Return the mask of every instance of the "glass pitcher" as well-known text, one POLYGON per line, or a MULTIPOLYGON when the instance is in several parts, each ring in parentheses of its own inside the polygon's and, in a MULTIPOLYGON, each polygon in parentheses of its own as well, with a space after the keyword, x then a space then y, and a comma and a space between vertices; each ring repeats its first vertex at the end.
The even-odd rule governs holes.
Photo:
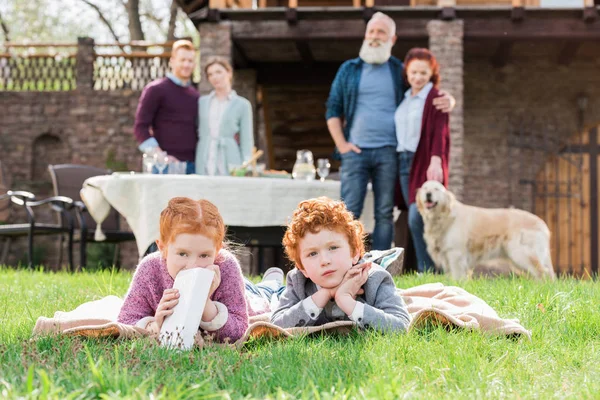
POLYGON ((299 180, 313 181, 315 177, 316 170, 314 164, 314 160, 312 152, 309 150, 303 149, 297 151, 297 158, 292 171, 292 178, 299 180))

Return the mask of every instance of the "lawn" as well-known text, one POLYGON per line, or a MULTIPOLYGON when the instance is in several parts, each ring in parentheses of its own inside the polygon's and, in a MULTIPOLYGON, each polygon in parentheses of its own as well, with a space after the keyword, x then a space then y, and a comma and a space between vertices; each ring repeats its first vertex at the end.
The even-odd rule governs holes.
MULTIPOLYGON (((348 336, 328 336, 306 337, 283 341, 261 340, 250 342, 242 351, 211 347, 190 352, 174 352, 158 347, 149 340, 125 341, 106 339, 98 340, 60 337, 31 338, 31 331, 38 316, 52 316, 55 310, 71 310, 81 303, 111 294, 123 296, 131 278, 131 272, 113 273, 109 271, 77 274, 33 272, 0 268, 0 397, 71 398, 312 398, 320 399, 341 398, 413 399, 442 398, 578 398, 587 399, 600 398, 600 291, 596 282, 562 279, 552 283, 539 283, 522 279, 475 280, 459 284, 467 290, 487 301, 502 317, 519 319, 526 328, 532 330, 532 340, 487 336, 477 332, 453 331, 432 327, 410 333, 385 336, 370 332, 354 333, 348 336)), ((442 276, 408 276, 397 277, 397 286, 408 287, 429 282, 441 281, 447 284, 458 284, 442 276)))

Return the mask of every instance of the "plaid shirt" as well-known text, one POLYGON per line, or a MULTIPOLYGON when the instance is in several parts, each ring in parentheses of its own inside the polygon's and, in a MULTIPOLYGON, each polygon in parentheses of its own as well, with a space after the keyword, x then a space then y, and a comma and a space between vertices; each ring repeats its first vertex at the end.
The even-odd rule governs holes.
MULTIPOLYGON (((332 84, 329 96, 326 105, 326 120, 334 117, 343 118, 345 123, 343 129, 346 140, 348 140, 356 108, 363 61, 359 56, 357 58, 344 62, 339 69, 332 84)), ((401 103, 405 89, 402 77, 403 67, 403 63, 392 55, 389 60, 389 64, 391 68, 396 96, 396 107, 401 103)), ((337 149, 335 155, 339 156, 337 149)))

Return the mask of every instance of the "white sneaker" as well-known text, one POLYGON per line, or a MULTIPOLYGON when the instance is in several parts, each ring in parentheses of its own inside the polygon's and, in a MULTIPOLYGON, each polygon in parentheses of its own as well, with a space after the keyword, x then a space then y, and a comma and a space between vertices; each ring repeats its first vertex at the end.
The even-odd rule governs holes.
POLYGON ((268 269, 267 269, 263 275, 262 282, 269 281, 273 281, 277 282, 280 286, 283 285, 284 278, 284 274, 283 270, 277 267, 272 267, 268 269))

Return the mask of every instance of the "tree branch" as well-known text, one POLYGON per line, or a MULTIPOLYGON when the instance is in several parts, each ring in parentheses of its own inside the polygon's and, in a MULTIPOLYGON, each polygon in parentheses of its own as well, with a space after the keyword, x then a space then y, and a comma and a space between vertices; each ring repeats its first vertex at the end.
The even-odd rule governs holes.
POLYGON ((166 34, 162 26, 162 20, 154 15, 150 13, 143 13, 139 16, 145 18, 149 21, 153 22, 156 26, 161 32, 162 34, 166 34))
POLYGON ((87 0, 79 0, 86 4, 94 9, 97 13, 99 17, 104 24, 109 30, 116 42, 120 41, 118 36, 112 27, 112 26, 108 20, 104 15, 98 6, 94 4, 87 0))
POLYGON ((4 35, 5 40, 3 41, 8 42, 10 41, 10 32, 7 25, 6 24, 3 19, 1 13, 0 14, 0 26, 4 35))
POLYGON ((170 41, 175 39, 175 30, 177 17, 179 9, 179 7, 176 0, 172 0, 171 6, 170 9, 170 16, 166 41, 170 41))

